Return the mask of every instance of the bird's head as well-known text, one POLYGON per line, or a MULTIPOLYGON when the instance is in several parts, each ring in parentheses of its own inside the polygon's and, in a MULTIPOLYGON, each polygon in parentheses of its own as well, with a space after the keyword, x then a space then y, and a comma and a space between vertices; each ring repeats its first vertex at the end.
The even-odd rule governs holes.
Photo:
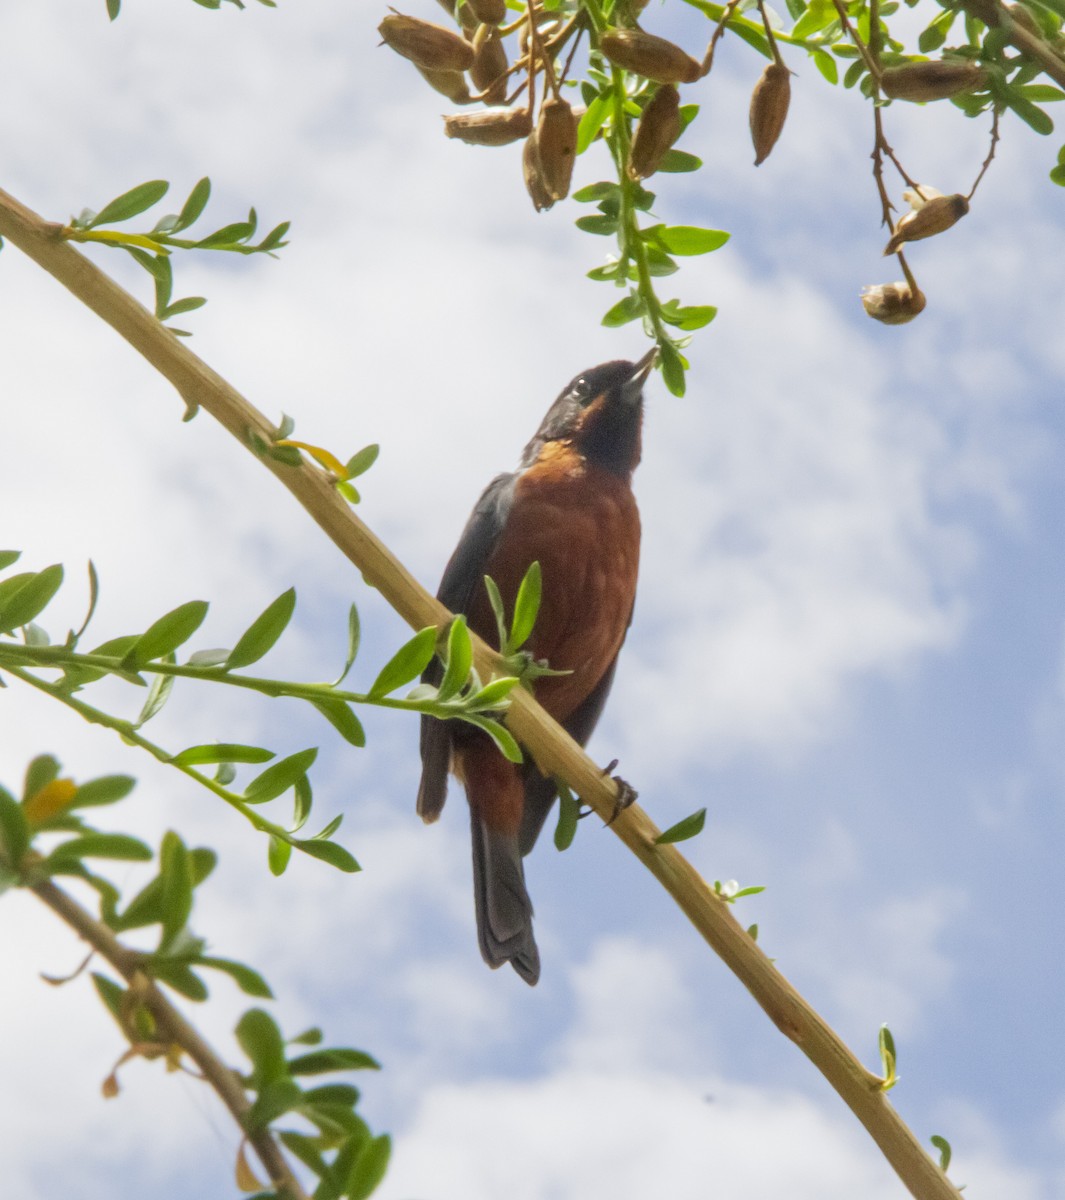
POLYGON ((568 384, 548 411, 538 431, 525 450, 523 465, 527 466, 536 461, 547 442, 568 442, 588 461, 621 475, 629 475, 640 460, 643 386, 657 358, 657 348, 653 348, 637 362, 618 360, 602 364, 581 373, 568 384))

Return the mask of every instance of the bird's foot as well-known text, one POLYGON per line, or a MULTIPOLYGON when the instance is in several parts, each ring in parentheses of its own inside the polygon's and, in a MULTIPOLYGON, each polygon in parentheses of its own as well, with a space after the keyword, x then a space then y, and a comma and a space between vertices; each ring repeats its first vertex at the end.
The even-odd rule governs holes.
POLYGON ((615 758, 603 770, 603 775, 609 775, 617 786, 618 792, 613 813, 606 823, 607 828, 613 824, 622 811, 631 806, 638 799, 638 793, 630 784, 619 776, 610 774, 620 761, 615 758))

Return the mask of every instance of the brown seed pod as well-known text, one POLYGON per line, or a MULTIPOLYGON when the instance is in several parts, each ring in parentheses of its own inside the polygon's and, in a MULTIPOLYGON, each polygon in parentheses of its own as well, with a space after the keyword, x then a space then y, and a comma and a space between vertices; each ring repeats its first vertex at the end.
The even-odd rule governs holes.
POLYGON ((753 91, 749 116, 752 139, 756 154, 755 165, 760 165, 769 155, 778 139, 784 125, 790 104, 790 72, 783 64, 774 62, 767 65, 753 91))
POLYGON ((446 135, 474 145, 501 146, 520 140, 531 132, 532 124, 529 112, 525 109, 514 109, 502 110, 496 109, 465 114, 457 114, 444 117, 446 135))
POLYGON ((935 196, 902 217, 884 251, 884 256, 896 253, 903 243, 930 237, 945 231, 970 211, 968 200, 960 194, 935 196))
POLYGON ((548 190, 545 183, 541 166, 536 133, 535 129, 527 138, 523 150, 522 161, 525 184, 537 213, 551 208, 555 202, 555 198, 548 190))
POLYGON ((378 28, 384 42, 397 52, 423 69, 464 71, 472 65, 474 54, 472 47, 457 33, 440 26, 398 13, 391 13, 383 19, 378 28))
POLYGON ((637 29, 619 29, 605 34, 600 38, 599 47, 604 56, 616 65, 659 83, 670 84, 695 81, 701 75, 701 65, 678 46, 667 40, 637 29))
POLYGON ((506 73, 508 66, 506 51, 496 29, 492 29, 490 33, 476 45, 474 61, 470 71, 470 75, 477 90, 484 93, 483 98, 484 103, 493 105, 505 103, 507 87, 506 73))
POLYGON ((866 287, 861 294, 862 303, 868 315, 879 322, 889 325, 901 325, 914 319, 926 307, 926 298, 919 289, 911 287, 908 283, 900 281, 893 283, 866 287))
POLYGON ((504 21, 506 14, 506 7, 505 0, 466 0, 466 6, 471 9, 478 22, 491 25, 498 25, 504 21))
POLYGON ((958 60, 948 61, 935 61, 904 64, 883 69, 880 82, 881 89, 888 98, 916 102, 927 102, 950 97, 963 92, 978 90, 987 82, 987 74, 978 63, 958 60))
POLYGON ((418 66, 419 72, 432 87, 456 104, 467 104, 473 102, 465 76, 462 72, 447 70, 428 70, 418 66))
POLYGON ((561 200, 568 194, 576 155, 577 121, 570 104, 559 97, 546 99, 541 106, 536 133, 536 141, 542 181, 546 190, 554 200, 561 200))
POLYGON ((630 150, 629 167, 630 174, 636 179, 647 178, 656 172, 666 154, 676 141, 681 131, 681 119, 679 111, 679 95, 675 86, 667 84, 660 86, 642 112, 630 150))

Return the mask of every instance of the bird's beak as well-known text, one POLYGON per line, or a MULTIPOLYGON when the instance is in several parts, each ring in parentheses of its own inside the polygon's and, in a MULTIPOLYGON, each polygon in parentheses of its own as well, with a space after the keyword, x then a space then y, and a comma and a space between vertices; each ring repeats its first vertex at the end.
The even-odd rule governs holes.
POLYGON ((635 405, 641 397, 644 383, 655 365, 658 355, 658 349, 656 345, 635 364, 631 376, 621 385, 622 398, 627 404, 635 405))

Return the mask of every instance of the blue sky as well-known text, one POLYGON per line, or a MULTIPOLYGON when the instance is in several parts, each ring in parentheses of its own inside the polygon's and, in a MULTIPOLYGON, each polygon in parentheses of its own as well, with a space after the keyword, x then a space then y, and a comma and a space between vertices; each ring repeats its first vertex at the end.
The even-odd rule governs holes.
MULTIPOLYGON (((768 163, 752 168, 746 104, 760 66, 727 39, 683 146, 707 159, 707 172, 657 181, 660 219, 732 230, 726 249, 686 264, 668 294, 722 310, 692 346, 689 395, 678 401, 652 381, 637 488, 645 529, 638 610, 610 706, 590 749, 604 763, 616 756, 660 826, 706 805, 709 825, 689 854, 706 877, 767 886, 740 909, 784 972, 872 1067, 879 1023, 891 1025, 901 1053, 895 1101, 916 1132, 952 1140, 955 1179, 972 1199, 1053 1200, 1065 1181, 1065 1101, 1060 1076, 1065 601, 1058 549, 1063 522, 1060 192, 1046 180, 1055 147, 1007 118, 997 161, 961 225, 911 253, 929 309, 904 329, 877 327, 859 307, 861 286, 893 280, 868 165, 872 123, 854 96, 837 96, 799 59, 789 124, 768 163)), ((365 870, 353 879, 305 861, 273 880, 260 841, 232 815, 116 742, 12 688, 1 694, 0 780, 12 787, 33 753, 55 751, 77 778, 124 769, 142 780, 124 817, 151 839, 173 825, 222 851, 223 866, 202 893, 196 923, 222 955, 242 947, 273 983, 286 1031, 320 1020, 332 1041, 373 1051, 386 1069, 365 1083, 364 1116, 398 1141, 383 1200, 751 1195, 887 1200, 905 1193, 827 1085, 766 1019, 614 839, 586 822, 568 855, 541 845, 527 866, 545 972, 537 990, 481 965, 473 932, 465 806, 455 789, 441 825, 424 830, 412 812, 418 773, 414 722, 369 713, 370 747, 355 753, 302 711, 179 689, 153 732, 164 744, 258 739, 283 752, 320 743, 315 792, 322 813, 345 812, 344 836, 365 870)), ((277 262, 178 261, 176 293, 211 297, 188 321, 194 349, 267 413, 291 412, 299 436, 345 455, 373 440, 384 448, 365 484, 362 515, 431 589, 483 484, 514 462, 557 389, 584 366, 644 352, 639 330, 599 327, 614 293, 583 278, 608 247, 574 231, 575 205, 537 216, 524 196, 517 151, 469 149, 441 137, 443 104, 402 60, 375 45, 378 11, 333 0, 210 14, 186 0, 130 0, 112 27, 101 3, 14 7, 0 16, 2 187, 56 220, 154 177, 173 179, 176 203, 204 173, 216 186, 208 217, 234 221, 254 202, 265 225, 292 219, 292 244, 277 262)), ((126 347, 9 246, 1 256, 4 542, 69 568, 51 632, 79 620, 85 557, 101 570, 100 638, 137 629, 186 598, 212 600, 202 644, 227 645, 279 591, 298 585, 298 620, 268 662, 278 675, 327 679, 344 658, 347 605, 358 602, 366 629, 359 679, 369 681, 403 628, 285 495, 205 415, 183 427, 179 400, 126 347)), ((36 976, 74 968, 78 945, 25 897, 4 896, 0 1124, 13 1196, 114 1195, 114 1181, 167 1198, 228 1188, 235 1136, 201 1088, 141 1062, 124 1068, 118 1101, 98 1097, 121 1043, 84 984, 49 990, 36 976)), ((955 113, 893 105, 888 133, 912 174, 944 191, 966 191, 986 151, 986 128, 955 113)), ((242 999, 221 983, 202 1020, 226 1055, 242 999)), ((108 255, 97 258, 147 301, 147 279, 108 255)), ((603 177, 602 162, 580 161, 578 184, 603 177)))

